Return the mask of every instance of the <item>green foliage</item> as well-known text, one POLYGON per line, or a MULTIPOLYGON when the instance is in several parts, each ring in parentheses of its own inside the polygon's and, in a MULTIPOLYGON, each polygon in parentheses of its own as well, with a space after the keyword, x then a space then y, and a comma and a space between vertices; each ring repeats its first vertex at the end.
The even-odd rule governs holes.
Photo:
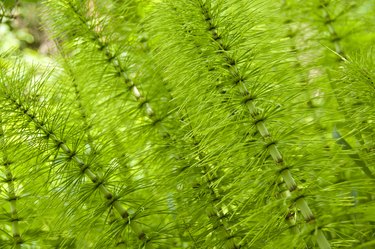
MULTIPOLYGON (((161 1, 83 0, 45 0, 40 5, 42 26, 55 46, 48 65, 30 65, 16 49, 2 53, 0 64, 0 248, 248 248, 372 248, 375 243, 374 165, 375 159, 375 90, 374 51, 371 45, 375 41, 374 18, 375 5, 369 1, 333 1, 327 0, 301 1, 211 0, 161 1)), ((23 2, 1 4, 3 22, 13 22, 8 10, 23 2)))

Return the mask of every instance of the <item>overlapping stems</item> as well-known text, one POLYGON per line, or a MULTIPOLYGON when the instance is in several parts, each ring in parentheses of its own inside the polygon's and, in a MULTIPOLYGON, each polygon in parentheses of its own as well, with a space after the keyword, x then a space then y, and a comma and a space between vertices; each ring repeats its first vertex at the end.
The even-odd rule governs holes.
MULTIPOLYGON (((256 88, 252 89, 247 88, 252 84, 244 73, 245 68, 241 68, 239 62, 241 58, 236 57, 236 53, 235 48, 230 47, 237 42, 231 42, 229 37, 233 36, 234 30, 231 34, 227 33, 230 29, 229 27, 219 26, 220 22, 211 10, 217 7, 214 3, 208 3, 208 1, 198 1, 194 2, 190 2, 190 5, 200 9, 202 19, 205 23, 200 26, 206 26, 206 29, 209 33, 205 35, 201 34, 202 38, 197 35, 197 40, 207 38, 212 42, 213 47, 217 49, 212 55, 209 54, 209 49, 202 53, 206 56, 210 56, 214 62, 219 57, 222 62, 220 72, 227 71, 226 75, 222 76, 222 84, 230 82, 235 84, 226 87, 236 87, 243 97, 243 106, 245 106, 249 114, 253 124, 260 136, 274 162, 280 169, 280 173, 287 187, 290 192, 299 192, 296 182, 292 176, 290 169, 291 167, 283 155, 280 151, 276 141, 267 127, 266 122, 267 114, 262 112, 258 105, 261 100, 257 95, 256 88), (227 38, 225 43, 224 38, 227 38)), ((300 210, 306 222, 310 224, 315 222, 315 218, 304 196, 296 194, 298 196, 293 198, 296 205, 300 210)), ((322 248, 331 248, 321 228, 319 226, 315 231, 318 244, 322 248)), ((195 30, 201 31, 199 26, 194 27, 195 22, 191 25, 193 40, 195 30)), ((261 104, 267 108, 265 103, 261 104)))
MULTIPOLYGON (((161 114, 157 115, 154 109, 146 99, 141 92, 131 77, 129 77, 120 59, 118 54, 110 50, 109 43, 102 41, 104 40, 96 30, 100 30, 102 29, 94 26, 86 26, 88 36, 92 38, 92 42, 96 44, 98 51, 102 52, 106 59, 110 64, 110 65, 115 71, 117 76, 121 78, 124 85, 131 92, 133 96, 144 108, 145 115, 154 123, 160 122, 162 118, 159 115, 167 116, 169 114, 161 114)), ((213 177, 207 168, 204 168, 202 173, 205 180, 207 178, 208 182, 204 185, 207 187, 212 199, 213 203, 209 204, 213 210, 208 213, 209 218, 215 227, 214 231, 221 227, 224 232, 225 236, 223 239, 228 246, 228 248, 237 248, 237 246, 231 231, 221 220, 229 218, 226 216, 221 216, 220 211, 215 207, 220 201, 220 196, 216 193, 214 188, 209 186, 213 177), (216 227, 218 223, 220 227, 216 227)), ((82 14, 72 2, 67 2, 67 7, 71 9, 76 16, 78 21, 83 25, 87 25, 89 23, 93 23, 89 15, 82 14)), ((168 129, 161 124, 158 127, 162 138, 168 138, 171 145, 175 143, 172 138, 173 136, 168 129)), ((197 150, 201 151, 198 156, 200 160, 204 160, 205 155, 198 146, 197 150)), ((192 143, 199 146, 199 142, 194 137, 192 143)), ((179 159, 183 159, 183 156, 178 156, 179 159)), ((186 118, 185 121, 189 121, 186 118)))

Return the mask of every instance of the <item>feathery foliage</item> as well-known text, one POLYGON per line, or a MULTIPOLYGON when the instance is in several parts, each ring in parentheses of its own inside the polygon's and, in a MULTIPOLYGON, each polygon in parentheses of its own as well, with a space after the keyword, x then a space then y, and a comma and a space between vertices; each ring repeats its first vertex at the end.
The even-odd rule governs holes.
MULTIPOLYGON (((0 248, 269 248, 372 248, 375 244, 375 206, 374 202, 375 174, 375 80, 373 43, 375 39, 375 6, 371 1, 299 0, 270 1, 226 0, 147 1, 143 0, 46 0, 38 4, 42 27, 54 49, 49 50, 50 63, 46 65, 29 64, 22 56, 22 48, 3 52, 0 61, 0 208, 0 248)), ((9 26, 17 19, 16 10, 27 1, 6 1, 0 4, 0 21, 9 26)))

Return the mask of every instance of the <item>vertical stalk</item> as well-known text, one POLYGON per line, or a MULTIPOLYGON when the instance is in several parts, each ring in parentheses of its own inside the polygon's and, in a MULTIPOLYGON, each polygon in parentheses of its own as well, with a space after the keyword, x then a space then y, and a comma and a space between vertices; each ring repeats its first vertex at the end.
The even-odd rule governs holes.
MULTIPOLYGON (((2 152, 3 156, 2 158, 4 169, 4 174, 6 178, 5 180, 8 186, 7 190, 8 200, 10 207, 10 215, 12 227, 12 234, 14 246, 16 249, 20 248, 23 243, 19 226, 19 221, 17 205, 17 200, 18 198, 16 194, 13 175, 11 169, 12 161, 7 158, 6 151, 6 147, 4 147, 2 152)), ((5 146, 5 135, 1 117, 0 118, 0 140, 3 146, 5 146)))
MULTIPOLYGON (((223 55, 223 60, 231 62, 228 70, 231 76, 235 79, 236 85, 239 90, 246 99, 245 105, 250 115, 250 117, 253 121, 257 130, 261 136, 266 145, 270 155, 272 158, 275 164, 281 168, 281 174, 285 183, 291 193, 292 192, 298 189, 297 185, 291 173, 289 168, 284 161, 284 158, 277 145, 277 141, 274 140, 266 125, 264 118, 261 115, 261 111, 256 105, 256 97, 251 94, 248 90, 245 83, 245 77, 242 76, 236 63, 236 59, 224 53, 220 53, 223 55)), ((200 0, 198 0, 201 10, 208 27, 208 30, 212 31, 212 42, 216 43, 216 45, 224 51, 228 51, 228 49, 224 46, 218 33, 218 29, 217 25, 213 24, 213 17, 210 12, 210 9, 200 0)), ((310 223, 316 220, 307 202, 303 196, 301 196, 296 200, 296 205, 300 210, 306 222, 310 223)), ((317 241, 321 249, 327 249, 331 248, 323 232, 318 228, 319 237, 317 237, 317 241)))
MULTIPOLYGON (((110 191, 107 187, 104 181, 92 170, 90 165, 86 163, 70 147, 51 130, 46 127, 44 122, 38 119, 34 113, 27 107, 17 101, 7 94, 5 94, 8 101, 12 103, 14 107, 12 110, 13 111, 21 116, 25 116, 28 121, 33 122, 37 130, 43 133, 45 139, 51 139, 54 143, 57 149, 61 149, 62 153, 64 153, 71 160, 75 162, 85 176, 90 179, 92 183, 96 184, 97 187, 104 198, 110 203, 120 216, 123 221, 125 221, 125 224, 130 226, 139 239, 149 248, 154 248, 148 244, 148 238, 143 230, 143 228, 134 222, 130 222, 130 216, 127 210, 117 199, 115 194, 110 191)), ((18 225, 15 225, 15 229, 17 229, 18 225)))
MULTIPOLYGON (((335 51, 339 56, 338 60, 337 60, 336 64, 340 65, 346 61, 346 54, 342 47, 340 42, 341 38, 337 33, 336 29, 334 28, 333 24, 335 20, 330 14, 327 9, 328 7, 328 3, 325 3, 324 0, 321 0, 320 8, 322 9, 322 16, 330 36, 330 40, 335 49, 335 51)), ((364 174, 370 178, 374 178, 374 175, 368 167, 365 161, 360 158, 358 154, 352 152, 349 156, 360 168, 364 174)), ((335 127, 333 131, 333 138, 336 139, 336 143, 341 146, 343 150, 351 150, 351 147, 340 134, 336 127, 335 127)), ((337 94, 337 86, 334 81, 331 77, 329 69, 327 69, 327 75, 331 85, 331 87, 334 92, 336 100, 339 106, 344 106, 344 102, 342 98, 337 94)), ((359 133, 353 134, 361 145, 363 143, 361 134, 359 133)), ((348 114, 345 110, 341 110, 346 120, 350 120, 351 114, 348 114)))
MULTIPOLYGON (((216 192, 213 187, 209 186, 209 182, 212 181, 213 177, 209 172, 209 170, 207 167, 203 167, 203 175, 207 175, 207 179, 205 187, 207 187, 213 202, 209 204, 208 213, 208 217, 212 224, 218 223, 225 236, 227 249, 236 249, 241 248, 236 241, 232 229, 227 226, 226 223, 228 221, 226 217, 220 217, 220 211, 215 205, 220 202, 221 198, 220 194, 216 192)), ((199 149, 200 144, 193 132, 193 128, 191 127, 192 136, 193 144, 197 145, 199 150, 198 157, 201 162, 205 157, 203 150, 199 149)))
MULTIPOLYGON (((123 82, 127 89, 129 89, 131 93, 139 103, 143 104, 145 114, 148 118, 154 122, 160 121, 160 117, 157 116, 153 108, 147 101, 132 79, 127 75, 123 66, 118 56, 112 52, 108 45, 110 45, 102 41, 98 34, 93 28, 87 27, 99 49, 110 63, 112 67, 116 70, 117 75, 121 77, 123 82)), ((219 213, 216 207, 211 202, 212 207, 211 207, 213 215, 208 215, 208 216, 212 223, 219 222, 227 234, 227 240, 228 248, 234 249, 238 248, 236 243, 229 228, 226 227, 224 223, 219 220, 224 218, 219 216, 219 213)), ((172 137, 170 133, 165 127, 161 126, 160 131, 162 137, 172 139, 172 137)), ((208 189, 212 198, 217 199, 215 191, 211 188, 208 189)), ((81 16, 75 6, 71 5, 70 6, 76 15, 81 16)), ((87 24, 87 20, 82 18, 78 18, 82 23, 87 24)), ((203 159, 204 156, 201 151, 199 155, 199 160, 203 159)), ((208 171, 205 168, 204 171, 208 171)))
MULTIPOLYGON (((263 120, 256 119, 260 114, 253 100, 249 100, 246 104, 251 117, 256 122, 256 126, 263 139, 268 145, 269 152, 273 160, 276 165, 282 168, 281 174, 290 192, 295 191, 298 187, 289 169, 285 164, 282 154, 276 144, 276 141, 273 141, 272 137, 265 124, 263 120)), ((303 216, 306 222, 309 223, 315 220, 315 218, 307 202, 302 195, 296 202, 296 206, 300 209, 303 216)), ((317 241, 321 249, 326 249, 331 248, 323 232, 318 228, 319 237, 317 237, 317 241)), ((249 95, 249 93, 245 86, 244 82, 241 82, 243 93, 249 95)))
POLYGON ((19 227, 17 205, 17 197, 15 191, 14 181, 13 176, 10 170, 10 162, 5 161, 4 165, 5 169, 5 174, 7 178, 8 183, 8 195, 10 206, 10 211, 12 223, 12 234, 14 242, 16 248, 21 248, 22 240, 19 227))
POLYGON ((322 9, 322 16, 324 20, 324 24, 325 24, 330 35, 330 40, 332 43, 334 47, 335 51, 338 55, 340 55, 339 59, 341 62, 341 59, 346 57, 341 45, 339 41, 340 41, 341 38, 338 35, 332 23, 336 20, 332 19, 332 18, 327 9, 328 5, 328 3, 324 3, 324 0, 321 0, 321 3, 319 7, 322 9))
POLYGON ((74 90, 75 95, 77 103, 77 106, 80 112, 81 118, 83 122, 84 128, 85 126, 85 131, 87 139, 87 143, 92 151, 93 148, 94 150, 93 138, 91 134, 91 125, 88 123, 87 118, 87 113, 83 105, 80 92, 77 84, 75 81, 75 79, 72 74, 72 77, 73 83, 72 83, 74 90))
MULTIPOLYGON (((328 4, 321 0, 320 8, 322 9, 322 16, 331 39, 329 39, 338 55, 338 59, 336 61, 336 65, 337 67, 341 66, 344 62, 347 62, 347 55, 342 47, 340 42, 342 38, 338 35, 336 30, 334 26, 335 18, 332 18, 328 10, 328 4)), ((333 127, 332 136, 336 142, 341 148, 343 150, 351 151, 351 153, 346 153, 349 158, 360 168, 365 176, 373 180, 375 177, 373 173, 368 166, 367 162, 361 158, 359 154, 355 152, 352 147, 345 139, 340 133, 336 126, 333 127)), ((333 90, 336 101, 339 107, 341 106, 345 106, 345 100, 336 92, 340 87, 335 82, 336 79, 332 78, 329 68, 326 68, 327 76, 330 83, 331 89, 333 90)), ((346 122, 350 123, 352 118, 352 113, 348 113, 344 108, 340 110, 344 117, 346 122)), ((358 144, 363 145, 364 141, 363 142, 362 131, 357 131, 353 136, 357 139, 358 144)), ((320 238, 320 233, 316 235, 320 238)))
POLYGON ((131 77, 129 77, 126 71, 121 62, 120 58, 114 53, 113 53, 109 47, 109 43, 103 42, 101 38, 94 28, 87 26, 89 21, 88 17, 81 15, 78 10, 74 5, 69 2, 69 6, 73 11, 76 15, 78 20, 83 24, 86 25, 89 32, 92 36, 94 41, 97 45, 99 51, 103 53, 103 54, 110 63, 113 68, 115 69, 117 74, 122 80, 127 89, 129 89, 132 94, 138 102, 142 103, 142 105, 147 116, 154 122, 159 121, 158 117, 156 117, 153 109, 147 100, 143 95, 131 77))

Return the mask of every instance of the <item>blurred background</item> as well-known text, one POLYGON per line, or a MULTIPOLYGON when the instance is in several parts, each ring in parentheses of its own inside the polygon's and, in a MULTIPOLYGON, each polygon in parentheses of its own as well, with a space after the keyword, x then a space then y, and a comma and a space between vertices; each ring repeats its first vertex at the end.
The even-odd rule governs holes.
POLYGON ((17 54, 22 56, 25 61, 32 63, 42 64, 49 63, 48 55, 52 54, 56 51, 55 46, 52 40, 48 39, 47 32, 42 29, 40 15, 41 7, 40 1, 36 0, 24 0, 20 1, 16 0, 2 0, 0 3, 0 53, 8 53, 17 52, 17 54))

